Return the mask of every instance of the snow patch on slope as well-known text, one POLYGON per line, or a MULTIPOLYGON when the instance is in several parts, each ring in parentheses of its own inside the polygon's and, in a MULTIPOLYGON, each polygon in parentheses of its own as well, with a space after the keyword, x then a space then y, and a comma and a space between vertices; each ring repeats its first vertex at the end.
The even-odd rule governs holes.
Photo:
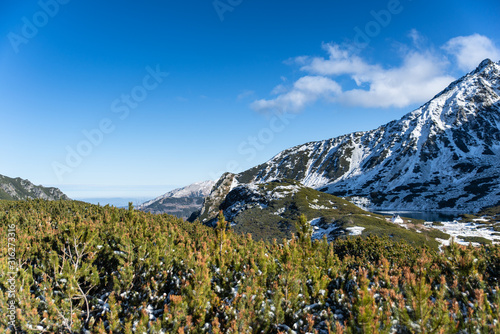
MULTIPOLYGON (((451 236, 449 240, 435 239, 439 241, 444 245, 449 245, 452 239, 457 243, 463 245, 467 245, 470 243, 468 241, 464 241, 463 237, 481 237, 490 240, 495 244, 500 243, 500 235, 490 227, 483 227, 482 224, 479 224, 467 222, 460 222, 456 220, 450 222, 441 222, 442 226, 433 226, 433 228, 437 229, 451 236)), ((473 243, 473 245, 478 246, 478 243, 473 243)))

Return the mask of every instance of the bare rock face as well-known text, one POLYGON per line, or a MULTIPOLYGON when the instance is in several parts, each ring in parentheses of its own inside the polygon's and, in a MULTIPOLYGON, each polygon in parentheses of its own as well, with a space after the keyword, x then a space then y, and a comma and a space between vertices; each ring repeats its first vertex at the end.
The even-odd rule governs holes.
POLYGON ((215 184, 212 189, 209 195, 206 197, 202 207, 199 213, 192 216, 190 220, 198 219, 202 222, 206 222, 216 218, 219 211, 219 208, 222 203, 229 192, 237 186, 238 184, 235 179, 235 174, 229 173, 224 173, 221 177, 215 184))

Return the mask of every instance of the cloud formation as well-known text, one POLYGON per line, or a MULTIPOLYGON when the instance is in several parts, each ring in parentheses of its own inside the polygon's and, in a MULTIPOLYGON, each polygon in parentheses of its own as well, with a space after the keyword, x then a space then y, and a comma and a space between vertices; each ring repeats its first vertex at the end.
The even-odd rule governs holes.
POLYGON ((444 50, 455 57, 459 68, 466 71, 470 71, 477 67, 478 64, 484 59, 489 58, 494 61, 500 60, 500 49, 487 37, 478 34, 474 34, 469 36, 462 36, 456 37, 448 41, 443 47, 444 50))
POLYGON ((290 112, 297 112, 303 109, 306 105, 315 101, 322 97, 325 97, 337 95, 341 93, 341 88, 339 84, 328 78, 321 76, 304 76, 297 80, 291 89, 284 91, 284 87, 280 85, 275 88, 272 92, 282 92, 275 99, 267 100, 264 99, 258 100, 252 103, 252 108, 256 110, 265 112, 269 111, 290 112))
POLYGON ((397 67, 385 67, 381 64, 371 64, 348 47, 333 43, 322 45, 328 57, 315 57, 303 56, 295 58, 287 63, 298 65, 305 74, 290 87, 283 84, 276 86, 271 93, 275 97, 268 99, 261 99, 252 103, 251 107, 257 111, 298 112, 319 100, 353 106, 386 108, 391 107, 404 107, 414 103, 423 103, 430 99, 456 78, 450 75, 450 61, 443 51, 454 57, 461 69, 470 70, 474 68, 485 58, 489 57, 496 60, 500 57, 500 52, 488 38, 480 35, 464 36, 451 39, 438 51, 422 47, 422 37, 414 29, 410 35, 414 43, 414 47, 405 47, 400 50, 402 61, 397 67), (351 79, 355 84, 354 88, 344 88, 335 80, 342 76, 351 79))

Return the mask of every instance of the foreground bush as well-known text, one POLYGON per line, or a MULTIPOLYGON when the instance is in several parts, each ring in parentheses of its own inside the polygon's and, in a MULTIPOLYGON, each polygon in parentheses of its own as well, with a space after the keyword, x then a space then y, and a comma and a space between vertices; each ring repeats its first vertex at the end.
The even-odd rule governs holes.
MULTIPOLYGON (((267 243, 232 233, 222 218, 217 229, 189 223, 167 215, 158 215, 75 202, 46 202, 42 201, 0 202, 0 232, 6 245, 10 226, 15 225, 16 237, 15 262, 19 269, 15 276, 15 328, 10 326, 8 317, 0 317, 0 332, 47 333, 276 333, 280 332, 321 333, 500 333, 500 296, 498 289, 500 274, 500 245, 477 248, 452 245, 441 253, 376 237, 343 239, 329 244, 325 241, 311 242, 310 232, 304 221, 297 227, 298 235, 291 240, 267 243)), ((12 296, 9 292, 9 260, 8 247, 3 247, 0 258, 1 280, 0 308, 5 316, 12 296)))

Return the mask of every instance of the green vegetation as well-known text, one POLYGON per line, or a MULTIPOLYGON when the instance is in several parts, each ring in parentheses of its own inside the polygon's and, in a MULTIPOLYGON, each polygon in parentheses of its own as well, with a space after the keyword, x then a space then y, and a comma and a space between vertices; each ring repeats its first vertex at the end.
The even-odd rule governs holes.
POLYGON ((466 221, 473 221, 471 220, 475 219, 480 217, 472 214, 463 214, 459 216, 461 217, 461 218, 466 221))
POLYGON ((448 234, 439 230, 435 229, 430 229, 427 233, 428 236, 432 238, 437 238, 445 240, 449 240, 451 236, 448 234))
POLYGON ((494 225, 498 225, 498 221, 500 221, 500 206, 496 206, 494 207, 486 208, 476 214, 462 214, 461 217, 464 221, 471 222, 475 219, 481 218, 485 220, 477 220, 473 223, 480 224, 484 224, 497 230, 496 226, 494 225))
MULTIPOLYGON (((256 241, 249 235, 236 234, 221 214, 216 229, 196 223, 189 223, 168 215, 158 215, 111 207, 68 201, 51 202, 37 200, 17 202, 0 201, 0 234, 6 243, 9 227, 16 225, 15 262, 19 269, 14 276, 16 317, 15 328, 9 326, 7 316, 0 317, 0 333, 81 333, 87 330, 92 333, 285 333, 293 331, 301 333, 500 333, 500 297, 498 285, 500 278, 500 245, 466 247, 454 244, 443 248, 443 253, 377 236, 342 238, 330 243, 325 240, 310 242, 311 231, 304 216, 296 221, 297 237, 272 242, 256 241)), ((7 278, 3 275, 0 284, 0 307, 4 315, 9 301, 7 278)), ((0 272, 10 272, 6 247, 1 247, 0 272)))
POLYGON ((416 232, 416 228, 406 229, 386 220, 376 219, 376 221, 373 217, 357 214, 359 215, 352 215, 344 217, 338 221, 344 228, 357 226, 364 227, 363 235, 375 235, 381 237, 389 236, 396 241, 405 241, 414 245, 426 245, 433 249, 437 249, 439 247, 439 243, 435 239, 436 235, 445 235, 445 233, 440 234, 438 230, 432 229, 424 229, 421 225, 419 230, 421 233, 416 232))
POLYGON ((485 209, 480 212, 480 215, 490 216, 492 217, 496 216, 500 216, 500 205, 498 206, 492 207, 485 209))
POLYGON ((258 193, 265 194, 273 193, 274 199, 266 203, 265 207, 259 206, 244 210, 234 218, 235 227, 234 231, 241 234, 251 233, 254 239, 272 241, 273 238, 281 239, 284 238, 290 238, 295 231, 295 224, 301 215, 312 218, 317 218, 322 217, 330 222, 334 222, 343 217, 355 213, 367 213, 358 207, 347 201, 335 196, 321 192, 302 186, 299 182, 292 180, 285 180, 278 182, 271 182, 258 185, 258 193), (295 193, 291 192, 287 187, 297 187, 299 190, 295 193))
MULTIPOLYGON (((244 210, 233 218, 234 232, 242 234, 251 233, 254 239, 270 241, 274 238, 280 239, 289 238, 296 232, 295 225, 301 215, 311 218, 321 218, 326 225, 333 224, 339 227, 337 236, 345 236, 347 228, 356 226, 363 227, 363 236, 374 235, 383 237, 388 235, 396 241, 403 240, 416 245, 426 245, 437 250, 439 243, 435 240, 436 234, 445 239, 444 234, 434 229, 424 228, 422 220, 412 220, 413 229, 408 229, 384 220, 386 217, 365 211, 344 199, 303 186, 299 182, 292 180, 283 180, 259 185, 256 194, 273 194, 273 200, 265 202, 265 205, 260 205, 244 210), (286 187, 297 187, 298 191, 292 192, 286 187), (417 227, 420 232, 416 232, 417 227)), ((239 201, 248 199, 239 197, 225 204, 227 207, 239 201)), ((246 201, 251 204, 256 202, 246 201)), ((261 197, 255 196, 261 201, 261 197)))
POLYGON ((482 237, 468 236, 461 236, 460 238, 464 240, 466 242, 472 242, 482 244, 492 244, 492 241, 488 239, 482 237))

